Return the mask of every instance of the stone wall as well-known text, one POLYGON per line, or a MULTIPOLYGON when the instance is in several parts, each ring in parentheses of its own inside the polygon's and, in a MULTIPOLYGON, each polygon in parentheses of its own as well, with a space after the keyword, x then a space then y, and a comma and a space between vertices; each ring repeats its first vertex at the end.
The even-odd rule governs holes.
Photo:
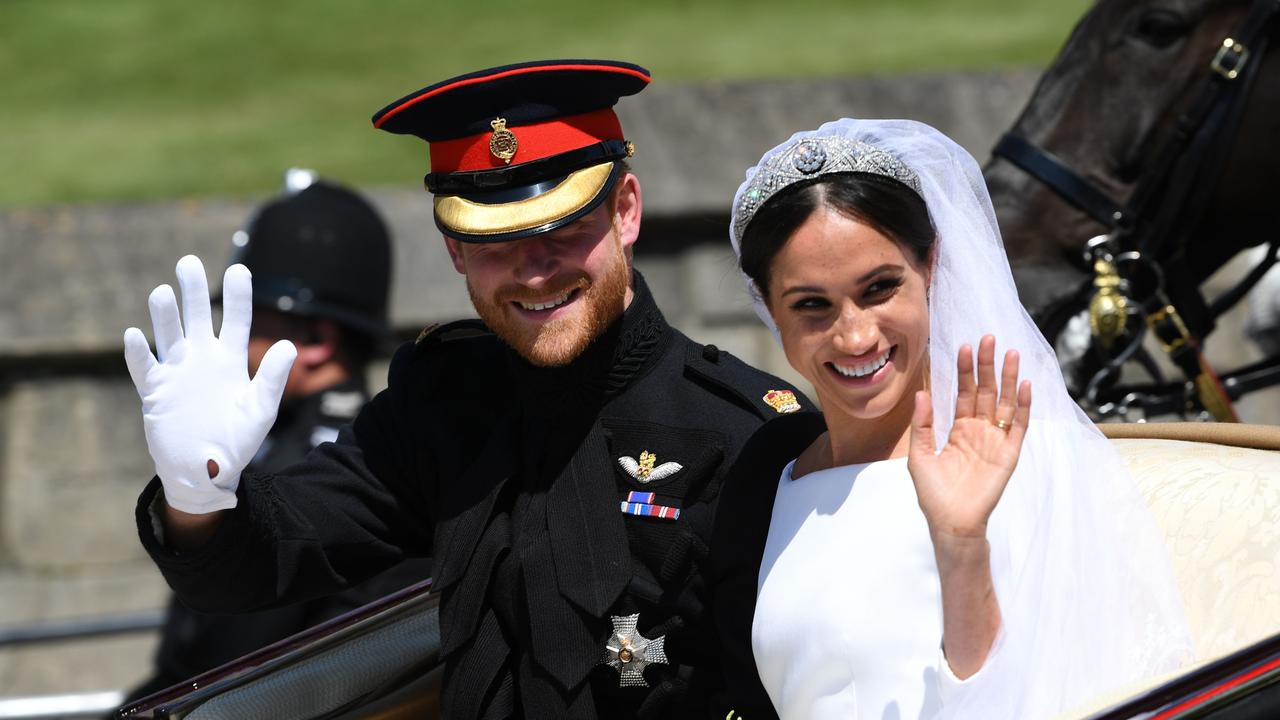
MULTIPOLYGON (((19 210, 0 213, 0 625, 160 608, 167 591, 138 546, 131 515, 136 494, 152 471, 143 440, 137 399, 121 361, 121 332, 132 324, 150 331, 145 298, 154 285, 172 281, 174 261, 188 252, 201 256, 211 268, 221 267, 230 251, 230 237, 250 213, 254 202, 208 201, 19 210)), ((639 151, 633 163, 644 187, 645 223, 636 258, 670 321, 697 339, 717 345, 780 374, 792 375, 771 337, 756 321, 725 241, 727 207, 744 171, 762 152, 794 132, 842 115, 919 118, 954 136, 983 162, 999 131, 1010 125, 1037 76, 1030 71, 974 75, 656 87, 621 104, 623 122, 639 151)), ((461 278, 453 271, 431 221, 429 199, 418 190, 384 189, 370 193, 392 224, 397 241, 393 321, 406 336, 425 324, 471 315, 461 278)), ((116 639, 0 651, 0 696, 123 688, 145 675, 155 637, 140 635, 116 639)))

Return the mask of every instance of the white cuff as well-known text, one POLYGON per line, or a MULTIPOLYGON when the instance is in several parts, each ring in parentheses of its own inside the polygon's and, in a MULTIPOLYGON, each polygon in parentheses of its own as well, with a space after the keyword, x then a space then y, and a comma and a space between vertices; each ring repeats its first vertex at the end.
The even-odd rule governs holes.
POLYGON ((953 704, 958 696, 982 674, 987 666, 985 662, 979 670, 967 678, 962 680, 955 675, 943 650, 940 648, 938 652, 938 671, 939 698, 943 708, 953 704))
POLYGON ((207 514, 220 510, 234 509, 238 503, 236 492, 240 479, 240 472, 229 478, 219 473, 217 484, 212 479, 202 478, 193 481, 172 476, 166 477, 160 474, 157 465, 157 476, 161 479, 165 503, 176 510, 193 515, 207 514))

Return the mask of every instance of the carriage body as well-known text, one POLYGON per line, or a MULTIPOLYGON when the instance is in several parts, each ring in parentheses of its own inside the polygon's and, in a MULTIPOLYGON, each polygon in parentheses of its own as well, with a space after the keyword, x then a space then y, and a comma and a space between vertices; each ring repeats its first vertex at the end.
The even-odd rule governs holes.
MULTIPOLYGON (((1067 717, 1096 719, 1210 717, 1215 719, 1280 717, 1280 427, 1227 424, 1178 423, 1174 424, 1112 424, 1102 426, 1124 460, 1164 534, 1192 630, 1197 665, 1169 678, 1148 682, 1074 711, 1067 717)), ((376 718, 383 720, 438 717, 438 600, 428 580, 121 710, 117 717, 195 720, 268 716, 278 718, 376 718)))
POLYGON ((1101 426, 1126 463, 1164 535, 1190 625, 1196 664, 1167 678, 1156 679, 1097 700, 1068 716, 1096 720, 1133 718, 1242 720, 1280 717, 1280 427, 1224 423, 1112 424, 1101 426))

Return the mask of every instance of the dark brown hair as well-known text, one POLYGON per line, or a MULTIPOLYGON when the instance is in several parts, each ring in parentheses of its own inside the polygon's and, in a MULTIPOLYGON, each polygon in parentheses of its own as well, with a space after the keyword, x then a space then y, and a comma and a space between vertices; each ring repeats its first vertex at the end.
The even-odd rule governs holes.
POLYGON ((891 239, 918 262, 927 263, 936 237, 923 199, 908 186, 894 179, 873 173, 848 172, 829 174, 791 185, 767 200, 755 214, 746 229, 741 242, 739 264, 744 273, 753 280, 763 297, 768 297, 771 263, 795 231, 820 207, 830 208, 870 226, 891 239))

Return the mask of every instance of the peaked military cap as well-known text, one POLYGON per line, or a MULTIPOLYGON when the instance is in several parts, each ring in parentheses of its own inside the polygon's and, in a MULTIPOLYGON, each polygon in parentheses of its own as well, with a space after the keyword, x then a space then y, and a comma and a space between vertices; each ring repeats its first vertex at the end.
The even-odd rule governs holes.
POLYGON ((466 242, 501 242, 552 230, 577 220, 597 207, 610 192, 620 173, 618 162, 634 153, 612 108, 621 97, 638 93, 651 81, 649 71, 629 63, 593 60, 550 60, 503 66, 444 80, 393 102, 372 116, 374 127, 394 133, 414 135, 429 142, 431 162, 425 188, 435 194, 434 213, 437 226, 444 234, 466 242))

